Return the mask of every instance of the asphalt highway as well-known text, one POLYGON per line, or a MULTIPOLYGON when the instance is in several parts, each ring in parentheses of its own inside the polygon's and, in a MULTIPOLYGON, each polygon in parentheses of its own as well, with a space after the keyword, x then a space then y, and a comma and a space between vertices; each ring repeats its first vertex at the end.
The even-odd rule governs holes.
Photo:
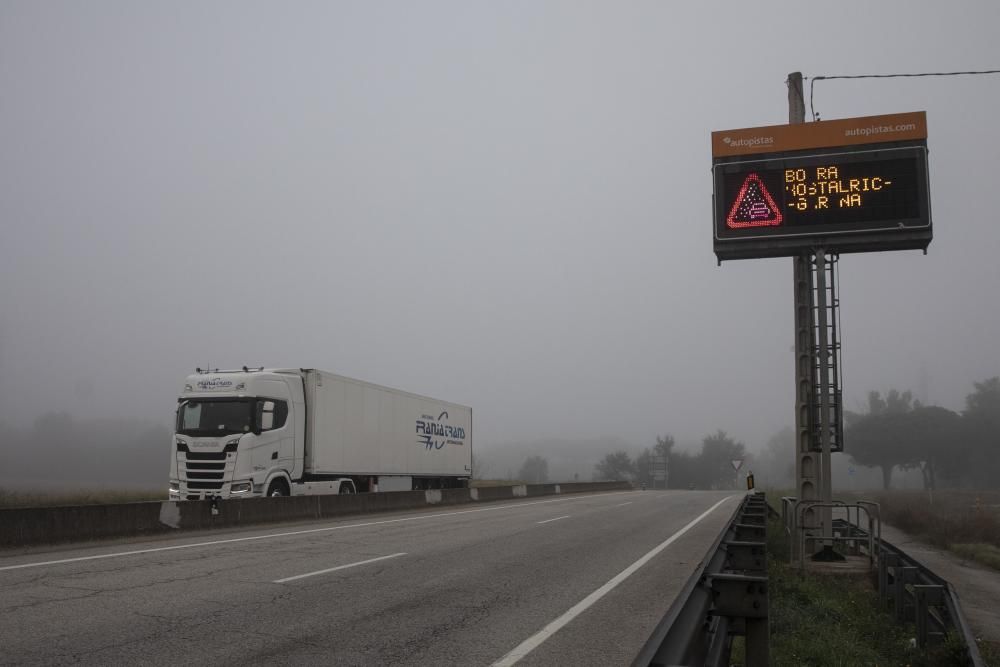
POLYGON ((732 492, 634 491, 527 499, 520 501, 456 506, 224 532, 185 533, 184 537, 22 553, 0 552, 0 665, 86 664, 99 665, 400 665, 628 665, 732 514, 740 497, 732 492))

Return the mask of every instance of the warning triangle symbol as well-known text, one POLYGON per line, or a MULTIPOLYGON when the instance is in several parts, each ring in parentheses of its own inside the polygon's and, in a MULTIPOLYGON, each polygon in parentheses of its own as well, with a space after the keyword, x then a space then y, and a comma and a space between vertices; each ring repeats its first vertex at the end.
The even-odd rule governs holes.
POLYGON ((750 173, 746 178, 736 198, 727 218, 727 226, 732 229, 765 226, 776 226, 782 223, 783 217, 778 207, 760 177, 757 173, 750 173))

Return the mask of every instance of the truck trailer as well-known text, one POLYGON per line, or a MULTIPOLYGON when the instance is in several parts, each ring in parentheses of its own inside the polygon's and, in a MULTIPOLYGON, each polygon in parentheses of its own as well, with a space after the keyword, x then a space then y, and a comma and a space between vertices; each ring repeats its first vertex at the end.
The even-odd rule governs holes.
POLYGON ((237 371, 200 370, 187 378, 178 402, 170 465, 169 498, 176 500, 370 492, 467 487, 472 474, 472 408, 313 369, 243 369, 237 371))

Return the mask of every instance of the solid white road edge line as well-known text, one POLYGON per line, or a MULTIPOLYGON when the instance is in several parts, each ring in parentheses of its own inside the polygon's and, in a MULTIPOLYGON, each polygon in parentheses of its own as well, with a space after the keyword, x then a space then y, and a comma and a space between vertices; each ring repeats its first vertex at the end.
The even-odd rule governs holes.
POLYGON ((539 524, 543 524, 551 522, 570 517, 570 515, 566 515, 554 518, 536 522, 539 524))
POLYGON ((632 504, 632 500, 628 502, 623 503, 613 506, 616 507, 620 507, 632 504))
POLYGON ((544 642, 559 630, 602 598, 654 557, 700 522, 721 505, 736 496, 730 496, 718 502, 679 530, 599 588, 590 594, 562 615, 493 663, 493 667, 508 667, 515 664, 544 642))
POLYGON ((210 541, 188 544, 95 555, 5 566, 0 566, 0 572, 5 571, 118 557, 208 546, 307 534, 414 521, 472 513, 511 509, 534 505, 570 501, 605 496, 620 495, 632 491, 624 491, 604 494, 589 494, 548 500, 536 501, 450 512, 443 512, 417 516, 320 528, 210 541))
POLYGON ((375 562, 407 555, 406 551, 399 553, 374 558, 357 562, 334 567, 322 570, 284 578, 276 580, 272 583, 284 583, 312 576, 319 575, 350 568, 375 562))

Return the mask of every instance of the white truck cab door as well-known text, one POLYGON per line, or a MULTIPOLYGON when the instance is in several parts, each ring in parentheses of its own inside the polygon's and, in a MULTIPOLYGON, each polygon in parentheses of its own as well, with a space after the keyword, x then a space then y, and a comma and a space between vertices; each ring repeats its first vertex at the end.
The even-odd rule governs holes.
POLYGON ((292 403, 286 384, 278 381, 260 381, 258 389, 257 416, 260 433, 257 438, 252 458, 252 462, 255 475, 263 471, 283 470, 291 475, 294 467, 294 420, 291 413, 292 403))

